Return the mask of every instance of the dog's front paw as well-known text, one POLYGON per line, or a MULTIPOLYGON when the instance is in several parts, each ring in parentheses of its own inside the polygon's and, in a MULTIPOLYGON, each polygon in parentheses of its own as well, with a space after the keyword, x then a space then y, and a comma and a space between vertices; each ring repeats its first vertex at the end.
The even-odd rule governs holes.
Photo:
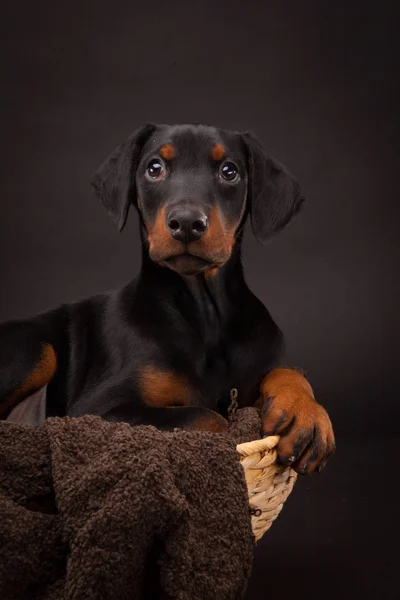
POLYGON ((330 419, 325 409, 311 396, 302 390, 298 390, 289 386, 280 388, 274 396, 270 396, 260 403, 262 420, 262 433, 264 437, 271 435, 281 435, 277 448, 280 462, 291 467, 300 474, 310 474, 316 471, 321 471, 330 457, 334 454, 335 448, 334 435, 330 419))

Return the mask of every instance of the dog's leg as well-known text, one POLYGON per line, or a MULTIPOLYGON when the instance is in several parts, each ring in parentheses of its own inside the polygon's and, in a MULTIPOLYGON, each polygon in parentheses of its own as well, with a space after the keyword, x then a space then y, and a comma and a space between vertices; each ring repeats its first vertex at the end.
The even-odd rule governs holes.
POLYGON ((5 419, 14 408, 24 399, 38 391, 50 382, 57 370, 57 359, 54 347, 46 333, 46 327, 38 320, 31 320, 7 323, 0 325, 0 419, 5 419))
POLYGON ((323 407, 316 402, 311 385, 301 373, 293 369, 283 368, 278 368, 271 371, 263 380, 260 387, 260 396, 255 405, 261 409, 262 419, 262 431, 264 436, 277 434, 281 436, 278 446, 279 459, 283 464, 290 465, 299 473, 308 474, 323 468, 335 449, 334 435, 331 422, 327 413, 323 407))

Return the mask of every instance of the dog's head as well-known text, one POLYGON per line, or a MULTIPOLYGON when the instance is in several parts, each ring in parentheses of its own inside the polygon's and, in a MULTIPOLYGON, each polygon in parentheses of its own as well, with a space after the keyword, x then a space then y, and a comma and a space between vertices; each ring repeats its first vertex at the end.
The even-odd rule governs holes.
POLYGON ((263 243, 284 227, 300 209, 303 199, 298 183, 286 169, 267 154, 263 148, 251 134, 226 131, 202 125, 179 125, 173 126, 148 124, 135 131, 122 145, 118 147, 96 172, 92 184, 98 196, 121 230, 125 226, 130 204, 134 204, 139 212, 151 259, 182 274, 188 275, 220 268, 228 259, 249 212, 254 236, 263 243))

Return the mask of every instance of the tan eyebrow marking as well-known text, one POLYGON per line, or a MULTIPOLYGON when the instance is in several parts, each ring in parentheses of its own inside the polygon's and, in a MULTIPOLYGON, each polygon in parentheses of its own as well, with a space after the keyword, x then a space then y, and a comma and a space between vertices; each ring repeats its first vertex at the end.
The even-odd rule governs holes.
POLYGON ((174 158, 176 156, 176 152, 174 146, 171 144, 165 144, 165 145, 161 147, 160 152, 161 156, 166 160, 170 160, 174 158))
POLYGON ((213 160, 218 161, 222 159, 225 154, 225 147, 220 144, 215 144, 211 152, 211 156, 213 160))

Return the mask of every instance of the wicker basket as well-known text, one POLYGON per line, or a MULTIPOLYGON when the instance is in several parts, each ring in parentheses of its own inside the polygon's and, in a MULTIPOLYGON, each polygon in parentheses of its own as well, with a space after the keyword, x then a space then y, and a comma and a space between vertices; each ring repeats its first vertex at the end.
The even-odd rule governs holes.
POLYGON ((240 462, 244 468, 251 510, 252 529, 257 542, 270 527, 281 511, 285 502, 292 490, 297 477, 296 473, 293 469, 278 464, 276 447, 280 436, 270 436, 263 439, 237 445, 237 450, 241 456, 240 462))

